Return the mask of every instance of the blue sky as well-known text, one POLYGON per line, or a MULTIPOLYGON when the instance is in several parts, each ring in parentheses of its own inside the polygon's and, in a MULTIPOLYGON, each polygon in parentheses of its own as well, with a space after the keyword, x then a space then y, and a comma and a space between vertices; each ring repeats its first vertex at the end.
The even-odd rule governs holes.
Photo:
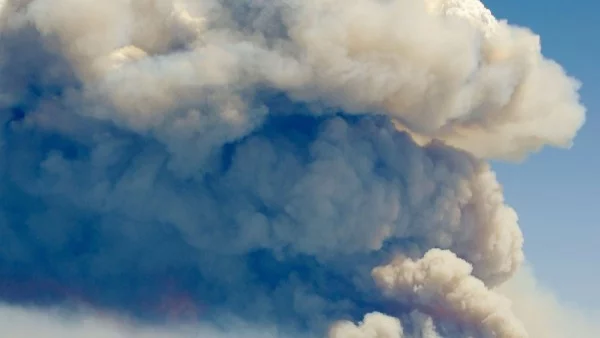
POLYGON ((541 36, 543 55, 560 62, 569 74, 579 79, 583 85, 581 92, 583 102, 588 109, 587 122, 576 138, 573 148, 569 150, 546 149, 518 165, 496 163, 495 168, 504 187, 507 200, 519 213, 521 226, 525 235, 525 251, 540 280, 555 291, 562 300, 573 303, 585 309, 600 309, 600 294, 597 287, 600 283, 600 222, 597 217, 600 206, 600 153, 597 148, 600 143, 600 118, 597 113, 600 106, 600 70, 597 65, 600 58, 600 46, 597 35, 600 30, 600 22, 597 18, 600 2, 588 0, 567 2, 563 0, 530 0, 526 1, 508 0, 484 0, 485 5, 499 18, 503 18, 514 24, 528 27, 541 36))

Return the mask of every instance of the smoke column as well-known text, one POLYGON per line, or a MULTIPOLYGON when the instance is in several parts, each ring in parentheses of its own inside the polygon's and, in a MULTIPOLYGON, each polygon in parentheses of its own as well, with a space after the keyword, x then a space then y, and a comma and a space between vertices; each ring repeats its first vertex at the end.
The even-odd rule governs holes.
POLYGON ((516 274, 524 259, 517 213, 504 202, 501 187, 486 160, 519 160, 547 145, 568 148, 586 116, 577 94, 579 85, 557 63, 542 57, 539 38, 529 30, 497 20, 476 0, 6 0, 0 3, 0 297, 6 336, 69 337, 252 337, 431 338, 436 337, 535 338, 512 309, 510 301, 495 289, 516 274), (51 323, 44 332, 26 331, 42 321, 51 323), (135 323, 125 331, 109 318, 135 323))

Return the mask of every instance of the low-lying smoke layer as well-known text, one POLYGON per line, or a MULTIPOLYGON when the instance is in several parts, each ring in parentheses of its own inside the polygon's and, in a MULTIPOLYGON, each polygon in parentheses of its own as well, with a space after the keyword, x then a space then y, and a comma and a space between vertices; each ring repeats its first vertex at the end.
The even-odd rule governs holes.
POLYGON ((538 36, 495 19, 479 1, 409 0, 193 0, 6 0, 0 7, 0 229, 0 298, 11 303, 47 306, 66 303, 118 313, 154 323, 172 319, 198 321, 227 326, 228 317, 311 336, 371 338, 428 337, 528 337, 506 301, 492 289, 511 277, 523 261, 522 238, 515 211, 505 204, 501 189, 485 158, 519 158, 546 145, 568 147, 584 119, 584 108, 578 103, 577 84, 557 64, 541 56, 538 36))

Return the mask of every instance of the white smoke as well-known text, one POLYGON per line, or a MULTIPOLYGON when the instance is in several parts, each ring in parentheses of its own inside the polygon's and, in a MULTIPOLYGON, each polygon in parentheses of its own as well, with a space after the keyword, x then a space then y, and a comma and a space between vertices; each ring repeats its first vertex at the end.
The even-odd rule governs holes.
POLYGON ((62 314, 58 311, 40 311, 32 309, 6 306, 0 306, 0 334, 6 338, 36 337, 41 338, 205 338, 235 338, 239 337, 252 338, 293 338, 293 335, 282 334, 275 329, 259 328, 247 323, 231 322, 229 328, 220 328, 209 325, 169 327, 171 328, 160 327, 140 326, 126 319, 105 317, 96 314, 69 316, 62 314))
POLYGON ((412 327, 409 332, 403 328, 401 321, 397 318, 375 312, 365 315, 364 319, 358 326, 349 321, 341 321, 331 326, 328 338, 417 338, 440 338, 435 329, 435 325, 430 317, 414 310, 406 319, 411 323, 412 327))
POLYGON ((598 310, 594 311, 579 309, 573 304, 568 304, 561 300, 543 285, 537 281, 530 266, 525 265, 512 279, 498 288, 499 292, 511 300, 513 310, 516 316, 520 318, 531 337, 557 338, 568 337, 600 337, 600 325, 598 321, 600 314, 598 310))
MULTIPOLYGON (((208 97, 206 91, 217 85, 224 98, 217 102, 220 123, 237 123, 223 120, 231 109, 244 109, 239 104, 241 92, 261 83, 290 92, 295 97, 311 100, 322 100, 356 113, 368 111, 388 114, 418 133, 443 140, 480 156, 491 157, 521 156, 546 144, 567 147, 584 120, 584 109, 578 102, 577 83, 565 75, 560 67, 540 54, 539 38, 530 32, 495 20, 479 1, 421 1, 407 0, 385 1, 360 0, 342 1, 280 1, 266 2, 244 1, 234 6, 256 8, 260 11, 254 24, 268 27, 249 34, 231 27, 229 9, 217 1, 129 0, 100 2, 36 0, 28 4, 26 14, 40 32, 57 36, 65 53, 83 75, 96 74, 89 86, 101 85, 118 108, 118 116, 108 117, 133 128, 155 128, 165 123, 165 112, 197 103, 208 97), (132 62, 147 54, 155 56, 144 61, 124 64, 121 56, 118 69, 101 67, 103 59, 113 60, 123 49, 136 51, 132 62), (273 22, 264 22, 276 10, 280 11, 280 19, 287 30, 288 39, 263 35, 273 22), (186 47, 165 57, 165 49, 182 44, 186 47)), ((242 136, 237 128, 220 137, 221 141, 242 136)), ((243 114, 234 121, 250 119, 254 114, 243 114)))
POLYGON ((397 258, 388 265, 378 267, 373 270, 373 275, 379 286, 390 296, 397 297, 402 300, 406 299, 417 307, 424 307, 430 311, 438 312, 468 326, 474 325, 476 336, 506 338, 523 338, 528 337, 523 326, 511 312, 509 301, 486 287, 483 282, 473 277, 471 265, 451 252, 432 248, 421 260, 415 261, 401 257, 397 258))
POLYGON ((349 322, 343 322, 339 323, 332 328, 329 335, 330 338, 401 338, 404 336, 402 327, 399 319, 387 316, 380 313, 373 313, 365 315, 364 322, 357 326, 349 322))
MULTIPOLYGON (((485 158, 520 158, 547 145, 568 148, 585 118, 577 93, 579 84, 558 65, 542 56, 538 35, 496 19, 478 0, 195 0, 8 0, 0 6, 0 119, 6 127, 0 131, 0 235, 8 244, 0 247, 0 277, 15 278, 31 272, 82 288, 97 306, 125 308, 162 290, 157 276, 177 272, 196 302, 208 302, 215 316, 230 312, 247 320, 319 334, 334 320, 342 320, 331 329, 330 337, 381 338, 459 336, 518 338, 529 336, 506 300, 492 288, 512 278, 523 262, 522 238, 515 211, 505 204, 501 188, 485 158), (349 320, 370 311, 357 326, 349 320)), ((57 325, 55 332, 83 332, 57 325)), ((102 334, 112 338, 122 333, 112 330, 102 334)))

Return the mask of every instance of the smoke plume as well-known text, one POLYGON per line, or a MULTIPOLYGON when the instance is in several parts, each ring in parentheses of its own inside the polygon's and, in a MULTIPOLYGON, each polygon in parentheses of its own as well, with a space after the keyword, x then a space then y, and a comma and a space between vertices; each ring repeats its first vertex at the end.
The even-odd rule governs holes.
POLYGON ((0 2, 0 299, 8 306, 1 310, 8 322, 3 336, 89 337, 270 337, 391 338, 472 337, 527 338, 526 326, 497 289, 517 272, 524 259, 517 214, 506 202, 487 159, 521 159, 545 146, 569 147, 585 116, 577 94, 579 85, 558 64, 542 56, 538 35, 498 20, 477 0, 9 0, 0 2), (128 321, 129 329, 115 326, 113 319, 96 318, 98 313, 128 321), (49 325, 45 333, 29 333, 32 324, 43 321, 49 325))

